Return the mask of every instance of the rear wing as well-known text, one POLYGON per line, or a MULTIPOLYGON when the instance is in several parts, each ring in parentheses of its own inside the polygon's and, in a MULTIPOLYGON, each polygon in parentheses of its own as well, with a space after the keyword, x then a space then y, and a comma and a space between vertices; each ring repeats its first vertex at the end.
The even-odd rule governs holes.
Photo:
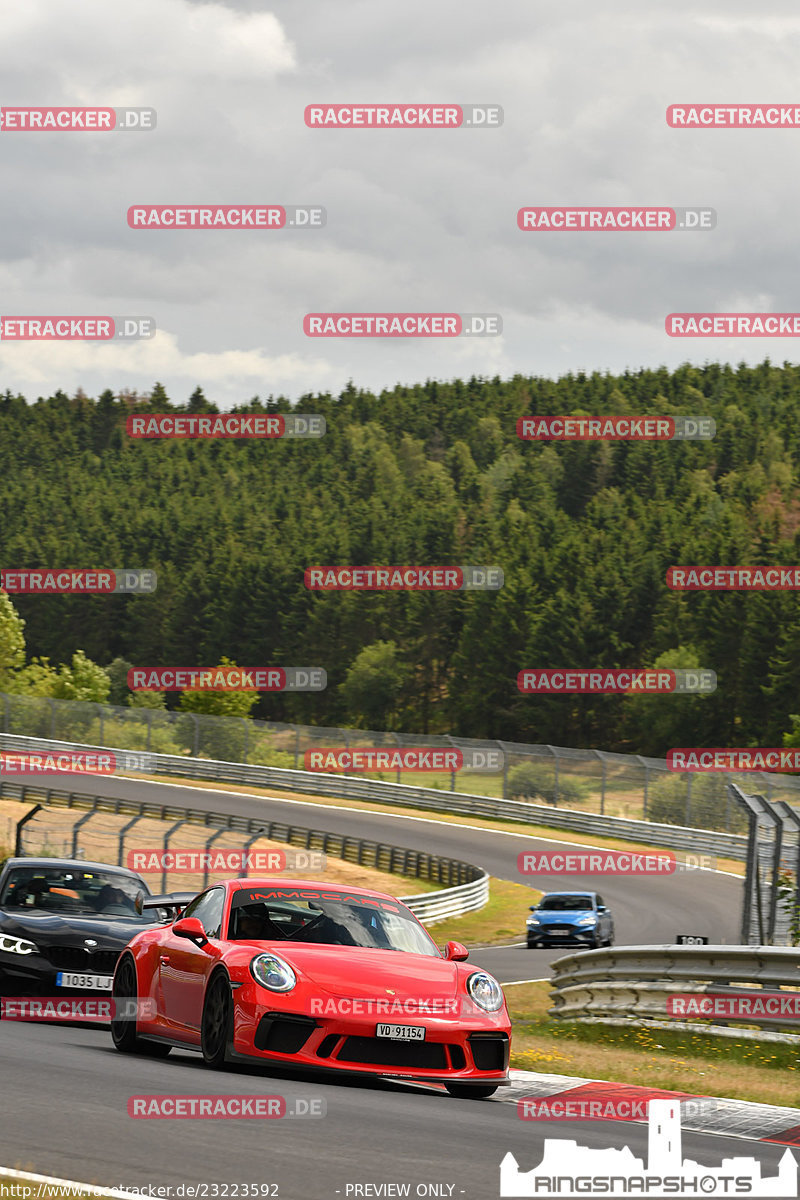
POLYGON ((136 903, 137 912, 141 913, 146 910, 160 908, 172 910, 177 914, 184 908, 199 894, 195 890, 186 892, 177 892, 159 895, 150 895, 146 896, 142 893, 137 896, 136 903))

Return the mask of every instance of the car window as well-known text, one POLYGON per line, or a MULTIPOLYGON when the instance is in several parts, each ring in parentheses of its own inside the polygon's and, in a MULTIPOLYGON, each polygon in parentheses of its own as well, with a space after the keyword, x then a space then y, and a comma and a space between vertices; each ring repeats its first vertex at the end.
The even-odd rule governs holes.
POLYGON ((539 908, 546 911, 573 911, 593 909, 592 897, 586 895, 550 895, 544 897, 541 902, 539 908))
POLYGON ((232 940, 285 941, 397 951, 440 957, 438 949, 424 929, 400 902, 382 898, 373 899, 325 890, 299 889, 292 886, 264 888, 255 886, 234 893, 227 935, 232 940))
POLYGON ((194 899, 183 912, 183 917, 195 917, 199 919, 207 936, 217 938, 221 937, 221 929, 224 904, 224 891, 219 888, 214 888, 194 899))
POLYGON ((54 864, 37 866, 20 866, 9 871, 0 898, 0 907, 10 910, 28 910, 79 916, 123 917, 134 921, 143 919, 146 924, 152 922, 152 916, 140 917, 136 909, 136 896, 148 893, 146 886, 138 877, 124 875, 108 870, 54 864))
POLYGON ((596 900, 597 908, 605 907, 605 903, 600 895, 596 895, 596 900))

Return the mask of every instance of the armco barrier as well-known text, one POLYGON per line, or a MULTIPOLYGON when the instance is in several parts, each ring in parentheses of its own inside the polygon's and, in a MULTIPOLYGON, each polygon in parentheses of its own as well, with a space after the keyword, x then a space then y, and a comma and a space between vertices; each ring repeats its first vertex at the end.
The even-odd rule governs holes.
POLYGON ((788 987, 795 993, 800 987, 800 948, 764 946, 754 947, 662 945, 597 949, 564 956, 551 964, 551 1017, 579 1022, 685 1030, 739 1037, 748 1036, 742 1025, 754 1026, 765 1031, 794 1031, 795 1037, 786 1032, 775 1033, 776 1040, 800 1042, 800 1020, 756 1016, 716 1018, 713 1025, 693 1020, 678 1020, 667 1017, 667 996, 680 993, 728 995, 734 993, 757 997, 760 990, 775 992, 788 987))
MULTIPOLYGON (((190 778, 221 783, 235 783, 345 799, 367 800, 384 804, 471 816, 480 816, 623 839, 651 846, 658 846, 744 861, 747 853, 747 837, 727 833, 592 814, 517 801, 376 781, 356 776, 344 776, 180 756, 147 754, 155 774, 190 778)), ((35 751, 77 750, 101 752, 110 748, 0 734, 0 750, 35 751)), ((116 749, 117 754, 127 753, 122 749, 116 749)))
MULTIPOLYGON (((160 752, 168 754, 294 769, 304 767, 305 751, 332 747, 468 751, 476 770, 466 769, 461 778, 469 781, 460 790, 473 791, 477 772, 482 780, 479 790, 501 798, 515 798, 607 816, 674 822, 683 826, 742 834, 736 811, 726 804, 725 786, 732 782, 764 793, 769 802, 781 800, 800 805, 800 778, 780 773, 721 774, 701 780, 694 772, 672 773, 664 759, 587 748, 582 749, 495 739, 289 724, 274 721, 39 697, 0 692, 0 731, 11 735, 160 752)), ((455 792, 460 772, 445 768, 410 780, 399 763, 382 777, 455 792)))
MULTIPOLYGON (((207 827, 241 832, 252 838, 257 835, 307 849, 321 851, 342 859, 389 873, 433 881, 445 885, 443 890, 402 899, 420 920, 428 924, 482 908, 489 900, 489 875, 481 868, 462 861, 385 843, 312 829, 307 827, 188 808, 115 798, 106 798, 0 780, 0 796, 28 803, 70 808, 136 817, 148 817, 172 822, 181 821, 207 827)), ((122 864, 125 851, 124 842, 120 838, 117 859, 122 864)))

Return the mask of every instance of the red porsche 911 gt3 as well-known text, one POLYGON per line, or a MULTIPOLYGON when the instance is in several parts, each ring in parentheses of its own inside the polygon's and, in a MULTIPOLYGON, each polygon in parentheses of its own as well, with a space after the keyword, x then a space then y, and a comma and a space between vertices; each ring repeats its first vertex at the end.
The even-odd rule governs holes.
POLYGON ((111 1026, 113 1041, 120 1052, 166 1055, 172 1046, 200 1051, 208 1067, 219 1068, 236 1059, 443 1084, 453 1096, 481 1099, 508 1081, 510 1022, 502 990, 491 974, 466 966, 467 949, 450 941, 443 955, 413 913, 401 901, 377 891, 311 882, 237 879, 214 885, 195 897, 174 923, 150 928, 136 935, 120 955, 113 981, 114 999, 148 1001, 143 1005, 119 1005, 111 1026))

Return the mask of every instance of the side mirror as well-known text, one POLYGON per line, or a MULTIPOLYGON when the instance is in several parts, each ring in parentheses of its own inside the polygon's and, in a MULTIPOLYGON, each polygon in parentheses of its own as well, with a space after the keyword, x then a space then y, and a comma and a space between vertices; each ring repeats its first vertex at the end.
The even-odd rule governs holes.
POLYGON ((597 907, 597 912, 601 913, 605 913, 608 912, 608 908, 602 905, 597 907))
POLYGON ((176 937, 185 938, 196 942, 201 946, 207 943, 208 940, 203 927, 199 919, 195 917, 190 917, 177 920, 172 926, 172 932, 176 937))
POLYGON ((445 959, 453 961, 462 961, 468 959, 468 950, 461 943, 450 941, 445 945, 445 959))
POLYGON ((529 906, 530 911, 535 912, 533 911, 537 911, 538 907, 537 905, 531 905, 533 906, 529 906))

